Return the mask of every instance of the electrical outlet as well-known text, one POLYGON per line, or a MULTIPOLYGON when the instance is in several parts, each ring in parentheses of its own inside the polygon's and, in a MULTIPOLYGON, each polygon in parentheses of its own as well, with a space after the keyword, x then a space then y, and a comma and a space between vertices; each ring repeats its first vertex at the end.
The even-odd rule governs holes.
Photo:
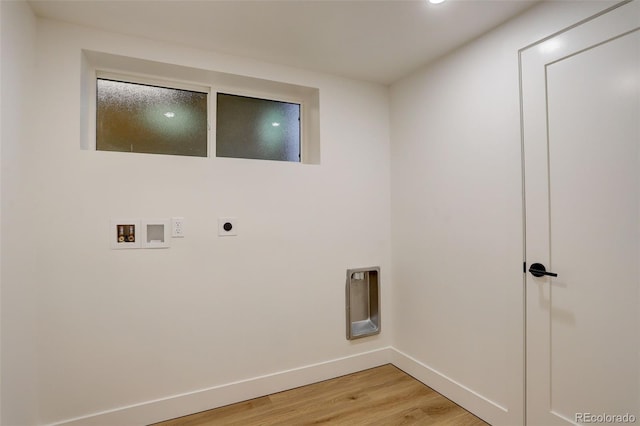
POLYGON ((238 232, 237 227, 237 218, 232 218, 226 217, 228 218, 218 218, 218 236, 237 236, 238 232))
POLYGON ((172 237, 175 238, 182 238, 185 236, 184 221, 184 217, 173 217, 171 221, 172 225, 172 237))

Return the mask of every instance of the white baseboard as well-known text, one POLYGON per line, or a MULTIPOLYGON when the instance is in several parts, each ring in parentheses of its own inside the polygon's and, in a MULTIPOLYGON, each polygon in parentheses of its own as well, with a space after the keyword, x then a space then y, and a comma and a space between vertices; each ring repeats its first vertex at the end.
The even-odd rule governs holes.
POLYGON ((95 426, 118 425, 145 425, 243 401, 348 374, 390 363, 393 348, 387 347, 380 349, 275 373, 187 393, 76 418, 54 424, 50 426, 95 426))
POLYGON ((147 425, 152 423, 175 418, 271 394, 390 363, 432 388, 491 424, 510 424, 505 421, 508 410, 410 356, 392 347, 386 347, 380 349, 253 378, 129 406, 81 417, 50 425, 55 426, 147 425))
POLYGON ((506 424, 510 424, 506 420, 508 410, 499 404, 484 397, 478 393, 412 357, 392 347, 390 364, 391 363, 397 367, 415 378, 482 419, 493 425, 506 424))

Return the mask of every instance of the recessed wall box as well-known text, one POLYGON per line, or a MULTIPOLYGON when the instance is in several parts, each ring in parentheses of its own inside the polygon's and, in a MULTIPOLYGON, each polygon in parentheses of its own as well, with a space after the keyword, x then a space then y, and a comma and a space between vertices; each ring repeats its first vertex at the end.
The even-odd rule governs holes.
POLYGON ((346 290, 346 336, 348 340, 359 338, 380 333, 381 320, 380 315, 380 267, 371 267, 368 268, 347 269, 346 290))
POLYGON ((140 221, 137 219, 115 219, 110 222, 109 234, 110 244, 112 249, 133 249, 141 247, 140 232, 140 221))
POLYGON ((141 222, 141 237, 142 235, 141 248, 166 248, 170 247, 170 235, 171 219, 143 219, 141 222))

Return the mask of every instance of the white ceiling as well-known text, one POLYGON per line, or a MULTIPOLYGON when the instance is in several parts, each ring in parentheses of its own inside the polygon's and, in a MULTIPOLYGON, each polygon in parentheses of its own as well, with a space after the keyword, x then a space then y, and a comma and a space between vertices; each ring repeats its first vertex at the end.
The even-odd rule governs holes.
POLYGON ((178 0, 109 0, 60 1, 56 0, 31 0, 30 4, 37 16, 74 23, 120 33, 146 37, 224 53, 249 57, 286 65, 336 74, 354 78, 388 84, 406 75, 420 66, 466 43, 532 6, 537 0, 451 0, 439 5, 432 5, 423 0, 203 0, 198 1, 178 0))

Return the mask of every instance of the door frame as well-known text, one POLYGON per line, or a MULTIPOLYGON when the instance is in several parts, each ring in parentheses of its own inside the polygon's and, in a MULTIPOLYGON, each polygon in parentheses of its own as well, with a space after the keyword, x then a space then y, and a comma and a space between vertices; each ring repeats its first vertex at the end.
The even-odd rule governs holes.
MULTIPOLYGON (((609 7, 587 18, 520 49, 518 55, 520 102, 522 192, 523 247, 524 325, 523 341, 524 347, 524 369, 523 373, 524 397, 523 424, 527 424, 536 410, 551 410, 550 401, 543 403, 532 401, 531 395, 538 394, 546 387, 550 387, 550 376, 545 374, 532 380, 528 366, 533 359, 536 365, 543 365, 548 372, 550 360, 545 350, 533 350, 529 344, 531 334, 535 332, 531 317, 533 313, 528 310, 528 286, 535 285, 526 269, 534 262, 540 262, 551 268, 548 247, 549 247, 548 234, 546 243, 532 247, 528 244, 527 235, 532 229, 549 229, 549 216, 537 215, 527 211, 527 203, 541 207, 538 211, 548 211, 549 204, 548 191, 533 191, 526 179, 528 171, 535 170, 537 175, 548 175, 548 168, 546 144, 539 142, 547 139, 545 79, 545 70, 547 65, 602 44, 604 40, 610 40, 639 29, 638 21, 634 22, 635 13, 628 13, 624 28, 608 24, 607 20, 624 15, 623 7, 628 5, 633 10, 640 10, 640 0, 626 0, 609 7), (531 149, 535 142, 545 149, 531 149)), ((537 330, 550 326, 549 315, 545 318, 539 315, 536 320, 541 325, 537 330)), ((550 281, 547 277, 540 289, 548 294, 550 281)), ((573 420, 559 416, 573 425, 573 420)))

